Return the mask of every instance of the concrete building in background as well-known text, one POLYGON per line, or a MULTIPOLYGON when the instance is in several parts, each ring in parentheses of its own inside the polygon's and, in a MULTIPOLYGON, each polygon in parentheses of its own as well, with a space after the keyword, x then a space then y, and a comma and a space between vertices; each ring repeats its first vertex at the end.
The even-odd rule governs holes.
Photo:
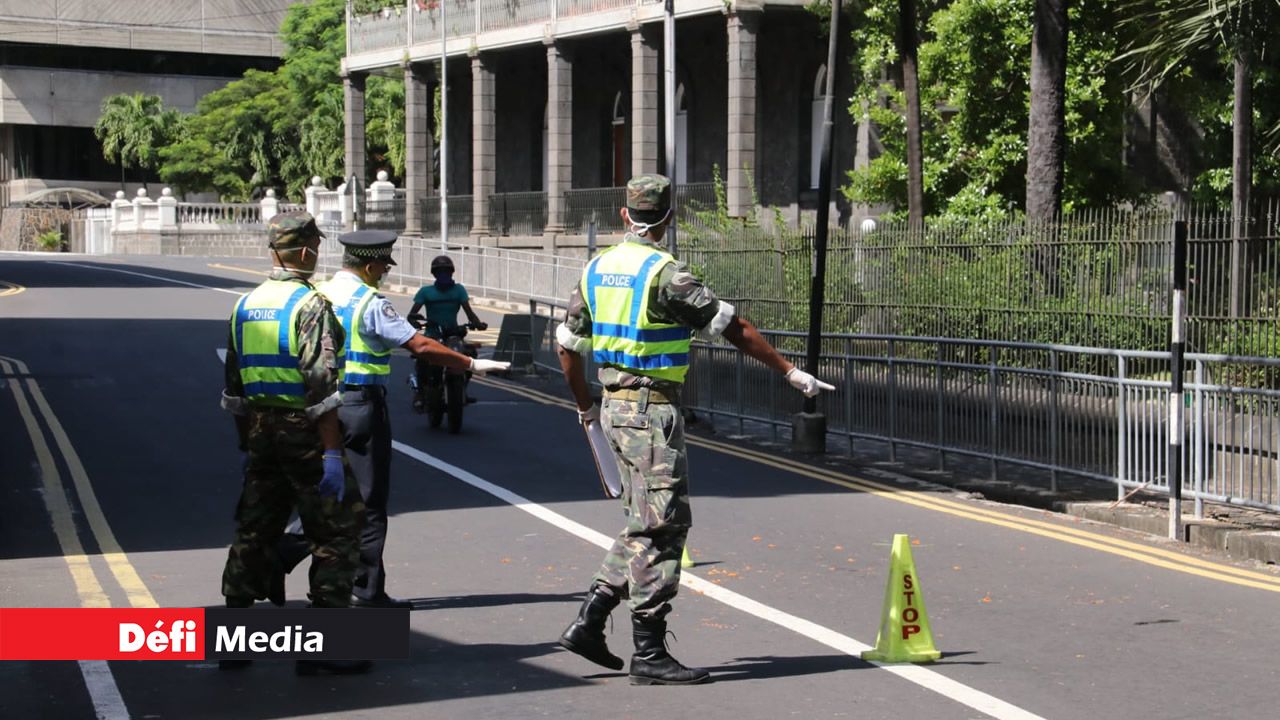
MULTIPOLYGON (((103 100, 112 94, 141 92, 161 96, 167 106, 189 113, 201 97, 242 76, 247 69, 274 69, 283 50, 277 31, 291 0, 0 0, 0 208, 46 187, 78 186, 111 196, 121 187, 121 169, 104 161, 93 131, 103 100)), ((143 179, 136 170, 128 170, 126 191, 131 196, 143 179)))
MULTIPOLYGON (((816 210, 821 117, 825 89, 827 36, 807 0, 676 0, 675 167, 666 167, 664 147, 663 2, 656 0, 392 0, 377 14, 348 15, 348 51, 344 63, 348 175, 366 182, 380 169, 364 152, 364 87, 370 73, 402 78, 406 86, 406 232, 431 234, 440 221, 432 202, 422 203, 439 181, 433 174, 434 136, 430 108, 439 80, 442 23, 448 53, 448 190, 458 196, 449 209, 451 231, 507 244, 503 236, 543 236, 545 247, 555 247, 557 236, 580 234, 589 218, 598 218, 603 229, 620 230, 617 214, 626 178, 641 172, 663 172, 673 176, 684 199, 711 203, 711 182, 717 169, 726 186, 728 213, 738 218, 754 214, 759 206, 778 208, 791 222, 816 210)), ((846 109, 854 74, 840 70, 835 93, 835 174, 840 179, 855 163, 858 134, 846 109)), ((840 212, 831 216, 847 222, 851 211, 837 194, 840 212)))

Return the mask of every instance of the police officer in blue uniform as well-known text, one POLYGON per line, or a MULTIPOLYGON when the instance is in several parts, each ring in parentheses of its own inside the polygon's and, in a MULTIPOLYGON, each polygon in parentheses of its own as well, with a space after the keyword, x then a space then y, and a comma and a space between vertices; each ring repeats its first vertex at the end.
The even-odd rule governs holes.
MULTIPOLYGON (((416 332, 415 328, 397 312, 388 299, 375 292, 395 262, 390 254, 397 235, 391 231, 369 230, 346 233, 337 239, 344 245, 343 269, 317 289, 329 299, 346 332, 342 404, 338 411, 347 457, 367 510, 360 541, 360 557, 352 591, 352 607, 409 608, 413 603, 387 595, 383 555, 387 531, 392 435, 386 399, 392 349, 399 346, 431 363, 478 373, 509 368, 509 363, 470 358, 416 332)), ((295 521, 278 546, 283 568, 290 570, 309 554, 309 544, 295 521)))

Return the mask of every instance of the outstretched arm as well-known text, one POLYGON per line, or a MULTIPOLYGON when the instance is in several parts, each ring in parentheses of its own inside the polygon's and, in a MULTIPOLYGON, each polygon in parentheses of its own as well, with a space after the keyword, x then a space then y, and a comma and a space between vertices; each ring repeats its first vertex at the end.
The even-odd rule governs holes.
POLYGON ((749 356, 760 361, 773 370, 785 374, 794 368, 793 364, 781 355, 758 331, 753 324, 746 320, 735 316, 722 333, 723 337, 740 350, 749 356))

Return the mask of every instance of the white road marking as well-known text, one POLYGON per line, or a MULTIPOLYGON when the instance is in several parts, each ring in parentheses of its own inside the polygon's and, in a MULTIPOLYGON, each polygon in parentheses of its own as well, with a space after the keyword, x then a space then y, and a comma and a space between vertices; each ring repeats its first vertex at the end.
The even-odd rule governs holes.
POLYGON ((234 290, 214 287, 167 277, 114 268, 68 262, 57 262, 56 264, 71 266, 86 269, 113 272, 169 282, 186 286, 239 296, 244 293, 234 290))
POLYGON ((129 715, 107 661, 78 661, 84 679, 94 706, 95 713, 97 720, 129 720, 129 715))
POLYGON ((224 366, 226 362, 227 348, 217 348, 216 353, 220 361, 224 366))
MULTIPOLYGON (((683 571, 681 584, 743 612, 773 623, 858 659, 862 651, 872 647, 855 639, 802 618, 777 609, 683 571)), ((613 538, 548 509, 496 484, 399 441, 392 441, 394 449, 417 461, 441 471, 575 536, 607 550, 612 546, 613 538)), ((1000 720, 1043 720, 1040 716, 946 677, 920 665, 870 663, 905 680, 1000 720)))

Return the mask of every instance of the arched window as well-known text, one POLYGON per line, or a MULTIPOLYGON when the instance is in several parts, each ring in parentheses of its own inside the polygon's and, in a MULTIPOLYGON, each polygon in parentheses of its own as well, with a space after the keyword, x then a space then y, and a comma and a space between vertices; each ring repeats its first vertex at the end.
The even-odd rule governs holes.
POLYGON ((626 106, 623 92, 619 91, 615 97, 611 118, 612 156, 612 180, 615 187, 624 186, 627 180, 626 151, 627 138, 626 133, 626 106))
POLYGON ((675 126, 676 154, 675 181, 679 186, 688 182, 688 162, 690 154, 688 139, 688 107, 685 84, 681 83, 677 86, 675 103, 676 109, 675 126))
POLYGON ((811 128, 810 187, 814 189, 818 188, 820 180, 821 152, 822 132, 826 82, 826 65, 821 65, 817 72, 813 87, 813 100, 811 104, 811 128))

